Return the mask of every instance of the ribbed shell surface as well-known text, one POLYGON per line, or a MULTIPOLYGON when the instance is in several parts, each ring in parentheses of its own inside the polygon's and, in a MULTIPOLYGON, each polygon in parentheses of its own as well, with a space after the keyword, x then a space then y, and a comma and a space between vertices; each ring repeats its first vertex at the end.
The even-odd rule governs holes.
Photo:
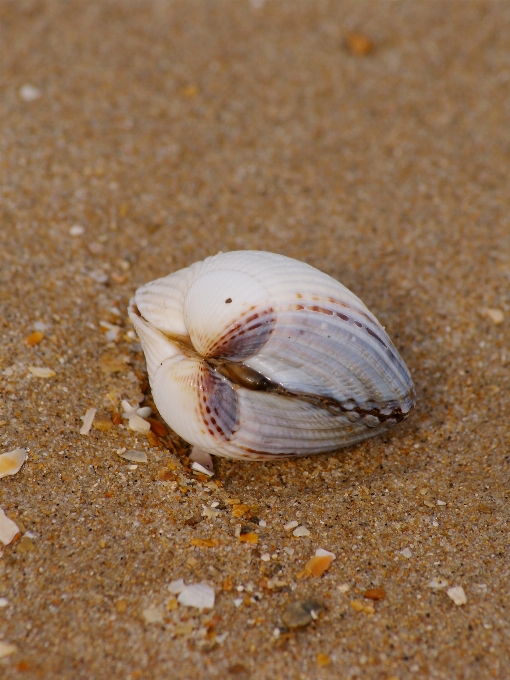
POLYGON ((333 450, 362 440, 389 428, 406 417, 414 404, 414 388, 407 368, 385 332, 360 299, 334 279, 308 265, 283 256, 256 251, 222 253, 139 288, 130 306, 130 314, 145 352, 154 399, 163 418, 185 440, 214 454, 237 458, 291 457, 333 450), (221 368, 223 362, 253 369, 270 387, 257 391, 235 382, 221 368))

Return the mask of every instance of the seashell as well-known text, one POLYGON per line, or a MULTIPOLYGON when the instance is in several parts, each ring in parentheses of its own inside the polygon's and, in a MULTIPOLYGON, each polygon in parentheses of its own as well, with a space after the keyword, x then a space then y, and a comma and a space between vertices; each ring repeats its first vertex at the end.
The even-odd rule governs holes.
POLYGON ((287 458, 335 450, 379 434, 407 417, 416 402, 410 373, 379 322, 357 296, 334 279, 308 265, 280 255, 257 251, 234 251, 214 256, 138 288, 128 310, 144 350, 153 397, 159 412, 173 430, 191 444, 214 455, 251 459, 287 458))

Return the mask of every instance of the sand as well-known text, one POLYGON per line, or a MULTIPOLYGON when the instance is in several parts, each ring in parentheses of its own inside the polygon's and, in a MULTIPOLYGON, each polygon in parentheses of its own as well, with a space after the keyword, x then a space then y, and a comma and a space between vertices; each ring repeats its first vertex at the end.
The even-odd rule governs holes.
POLYGON ((103 679, 224 678, 294 680, 329 678, 378 680, 507 678, 510 646, 508 619, 509 374, 510 270, 509 4, 504 2, 147 2, 5 1, 0 4, 1 248, 0 453, 26 446, 30 455, 18 474, 0 479, 0 507, 20 526, 20 540, 2 548, 0 562, 0 674, 2 678, 103 679), (126 304, 138 285, 223 249, 266 249, 307 261, 340 280, 360 296, 383 323, 413 374, 419 401, 414 414, 389 434, 336 453, 287 462, 255 463, 218 460, 213 480, 195 477, 189 469, 189 447, 172 432, 160 438, 130 431, 119 399, 151 405, 142 353, 127 318, 126 304), (214 609, 199 611, 180 603, 167 585, 180 578, 187 585, 205 582, 215 591, 214 609), (303 629, 289 629, 287 606, 297 600, 319 600, 324 608, 303 629), (320 577, 297 578, 318 547, 337 555, 320 577), (80 435, 81 417, 92 407, 101 428, 80 435), (117 455, 121 449, 145 451, 149 462, 134 463, 117 455), (295 519, 310 535, 296 536, 282 526, 295 519), (48 368, 53 377, 38 377, 28 367, 48 368))

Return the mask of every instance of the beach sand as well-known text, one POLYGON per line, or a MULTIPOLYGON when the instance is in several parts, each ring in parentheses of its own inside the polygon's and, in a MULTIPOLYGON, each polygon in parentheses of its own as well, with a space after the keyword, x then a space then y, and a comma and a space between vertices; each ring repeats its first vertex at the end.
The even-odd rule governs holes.
POLYGON ((302 680, 327 678, 375 680, 507 678, 509 653, 508 562, 510 303, 510 61, 510 6, 504 2, 323 2, 5 1, 0 4, 2 66, 0 73, 0 228, 1 324, 0 453, 25 446, 30 454, 19 472, 0 480, 0 507, 20 526, 20 539, 0 550, 0 675, 4 678, 153 680, 195 678, 302 680), (137 286, 217 252, 238 249, 269 250, 303 260, 335 277, 361 297, 386 328, 413 375, 419 402, 411 417, 388 434, 338 452, 287 462, 250 463, 216 459, 212 481, 190 472, 188 445, 171 432, 146 435, 130 431, 119 401, 151 405, 143 357, 125 309, 137 286), (216 591, 214 609, 201 611, 181 604, 167 586, 180 578, 188 585, 205 582, 216 591), (324 609, 302 629, 289 628, 288 604, 319 599, 324 609), (318 547, 337 555, 321 577, 298 578, 318 547), (135 464, 116 455, 121 449, 145 451, 149 462, 135 464), (96 427, 82 436, 82 415, 97 408, 96 427), (297 537, 283 526, 294 520, 310 534, 297 537), (52 369, 53 377, 38 377, 29 367, 52 369), (258 543, 239 540, 240 529, 258 543))

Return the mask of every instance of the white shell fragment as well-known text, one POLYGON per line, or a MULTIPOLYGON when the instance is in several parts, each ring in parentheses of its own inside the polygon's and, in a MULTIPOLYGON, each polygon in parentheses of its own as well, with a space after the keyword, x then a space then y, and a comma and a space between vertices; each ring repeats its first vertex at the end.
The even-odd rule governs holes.
POLYGON ((178 594, 182 592, 184 590, 185 586, 183 579, 179 579, 171 582, 167 587, 168 591, 173 594, 178 594))
POLYGON ((296 537, 306 537, 310 536, 310 531, 304 526, 299 526, 291 533, 296 537))
POLYGON ((124 450, 120 449, 117 453, 123 459, 138 463, 147 463, 148 461, 147 455, 145 452, 137 450, 124 450), (121 453, 118 452, 121 451, 121 453))
MULTIPOLYGON (((145 408, 138 409, 138 407, 132 407, 127 401, 123 400, 121 404, 124 411, 124 417, 128 419, 129 428, 133 431, 145 434, 150 431, 150 423, 141 416, 140 412, 144 413, 146 412, 145 408)), ((148 415, 150 415, 150 408, 148 415)))
POLYGON ((20 530, 15 522, 8 517, 7 516, 4 511, 0 507, 0 541, 5 545, 9 545, 20 532, 20 530))
POLYGON ((93 421, 96 413, 96 408, 89 408, 86 412, 84 416, 82 416, 83 424, 80 430, 80 434, 84 435, 88 435, 92 426, 93 421))
POLYGON ((336 559, 336 554, 327 550, 322 548, 318 548, 315 553, 315 557, 331 557, 332 561, 336 559))
POLYGON ((467 603, 467 597, 463 587, 459 586, 450 587, 446 592, 449 598, 453 601, 456 606, 461 606, 467 603))
POLYGON ((27 451, 23 448, 18 448, 0 455, 0 478, 17 473, 25 461, 27 456, 27 451))
POLYGON ((139 288, 129 306, 129 314, 144 350, 153 397, 161 416, 187 442, 214 455, 247 459, 285 458, 331 451, 386 431, 408 416, 415 403, 414 387, 407 368, 383 328, 359 298, 334 279, 308 265, 280 255, 256 251, 239 251, 219 254, 139 288))
POLYGON ((214 607, 215 599, 215 590, 205 583, 200 583, 187 586, 181 591, 177 599, 180 605, 194 607, 200 609, 211 609, 214 607))
POLYGON ((33 375, 40 378, 50 378, 56 376, 56 373, 52 369, 45 367, 28 366, 29 372, 33 375))

